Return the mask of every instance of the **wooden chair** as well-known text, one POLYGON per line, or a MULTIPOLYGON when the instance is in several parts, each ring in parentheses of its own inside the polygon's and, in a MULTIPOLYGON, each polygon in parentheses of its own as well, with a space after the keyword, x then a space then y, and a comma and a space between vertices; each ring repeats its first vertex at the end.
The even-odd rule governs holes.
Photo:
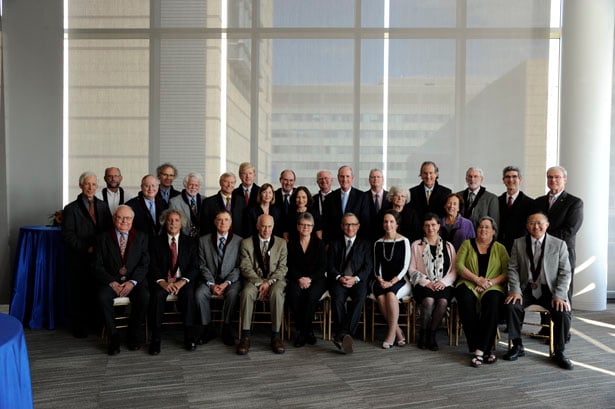
MULTIPOLYGON (((415 328, 416 324, 416 301, 410 296, 406 296, 401 299, 397 299, 400 305, 400 310, 398 322, 399 327, 406 329, 406 338, 407 342, 416 343, 416 332, 415 328)), ((388 324, 382 320, 382 314, 378 311, 377 300, 373 293, 368 295, 368 298, 371 302, 371 342, 373 343, 375 339, 375 326, 385 326, 388 324)))
MULTIPOLYGON (((330 332, 330 325, 327 323, 330 315, 331 302, 331 298, 328 291, 325 291, 319 300, 319 306, 321 307, 316 309, 313 324, 317 324, 320 326, 323 340, 330 340, 331 335, 330 332)), ((286 319, 286 340, 292 340, 292 313, 289 309, 285 315, 286 319)))
MULTIPOLYGON (((366 329, 367 325, 366 320, 366 303, 363 303, 361 317, 359 321, 359 325, 361 325, 363 334, 362 335, 362 340, 365 341, 367 340, 367 333, 366 329)), ((328 318, 327 329, 329 340, 332 338, 332 303, 330 306, 328 313, 328 318)), ((352 301, 351 297, 347 297, 346 302, 352 301)))
MULTIPOLYGON (((271 310, 269 301, 263 301, 257 300, 254 304, 251 325, 251 330, 255 324, 267 324, 272 325, 271 314, 271 310)), ((280 333, 283 339, 285 332, 285 317, 283 312, 281 323, 280 333)), ((238 334, 242 334, 242 323, 241 314, 239 314, 238 330, 238 334)))
MULTIPOLYGON (((547 340, 549 345, 549 355, 550 357, 554 355, 554 347, 553 326, 553 322, 550 316, 549 310, 537 304, 531 304, 524 309, 527 314, 529 312, 534 313, 538 313, 539 315, 546 314, 549 316, 549 324, 541 324, 539 318, 539 323, 524 321, 522 325, 527 325, 534 326, 542 328, 548 328, 549 335, 544 335, 522 331, 521 334, 524 335, 547 340)), ((512 342, 513 341, 509 340, 509 350, 512 346, 512 342)))

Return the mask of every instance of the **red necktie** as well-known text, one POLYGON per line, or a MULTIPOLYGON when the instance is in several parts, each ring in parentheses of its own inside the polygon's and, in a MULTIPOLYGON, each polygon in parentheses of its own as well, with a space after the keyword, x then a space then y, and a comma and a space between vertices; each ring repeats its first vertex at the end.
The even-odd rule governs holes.
POLYGON ((248 189, 244 189, 244 194, 245 204, 248 205, 249 201, 249 194, 248 189))
POLYGON ((178 256, 177 245, 175 239, 175 237, 172 237, 171 244, 170 243, 171 257, 171 261, 172 261, 170 269, 168 273, 168 282, 175 282, 175 275, 176 267, 178 256))
POLYGON ((120 233, 119 244, 121 256, 123 259, 127 245, 126 239, 124 233, 120 233))
POLYGON ((513 200, 512 196, 508 196, 508 200, 507 205, 510 209, 511 208, 513 204, 513 200))

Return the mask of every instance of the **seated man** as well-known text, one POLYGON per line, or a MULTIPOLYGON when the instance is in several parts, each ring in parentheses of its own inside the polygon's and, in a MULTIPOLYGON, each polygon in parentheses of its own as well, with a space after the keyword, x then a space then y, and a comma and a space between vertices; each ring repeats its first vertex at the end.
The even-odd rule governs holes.
POLYGON ((114 323, 114 313, 113 300, 117 297, 130 297, 131 309, 128 327, 128 350, 139 350, 141 341, 138 335, 139 328, 145 317, 150 294, 145 280, 149 265, 148 240, 146 234, 131 228, 134 215, 133 209, 126 205, 119 205, 113 217, 114 228, 99 234, 96 239, 95 250, 95 257, 93 265, 94 277, 99 284, 98 295, 98 300, 103 316, 105 328, 110 337, 110 341, 108 345, 108 355, 114 355, 120 352, 119 341, 119 335, 114 323))
POLYGON ((330 290, 332 300, 333 326, 333 341, 338 349, 343 349, 344 353, 353 353, 353 336, 357 328, 367 294, 367 284, 368 278, 373 269, 372 248, 371 244, 357 236, 360 226, 358 217, 351 213, 347 213, 342 218, 341 227, 344 235, 330 243, 328 255, 328 277, 331 281, 330 290), (351 297, 347 310, 345 306, 347 297, 351 297))
POLYGON ((196 242, 192 238, 180 232, 186 221, 182 213, 175 209, 166 209, 161 216, 164 224, 162 234, 153 238, 151 243, 150 282, 151 287, 150 310, 151 340, 149 348, 150 355, 156 355, 160 353, 160 332, 167 296, 171 294, 177 296, 177 305, 182 314, 184 325, 184 346, 189 351, 194 351, 196 346, 194 286, 198 271, 196 242))
POLYGON ((571 322, 571 310, 568 298, 568 290, 571 279, 571 272, 566 242, 546 233, 549 223, 546 215, 542 213, 534 213, 528 217, 527 224, 529 235, 515 240, 508 266, 509 294, 505 300, 509 338, 512 342, 512 348, 504 355, 504 359, 513 361, 525 355, 521 337, 521 328, 524 317, 524 308, 532 304, 538 304, 549 310, 554 324, 554 341, 555 353, 552 359, 563 369, 573 369, 573 364, 564 354, 565 340, 570 330, 571 322))
POLYGON ((230 211, 222 209, 216 214, 214 220, 216 231, 201 237, 199 241, 199 268, 202 281, 198 286, 196 292, 196 298, 201 318, 201 322, 205 327, 201 336, 204 343, 215 337, 215 329, 211 327, 211 314, 210 301, 212 296, 224 296, 222 316, 223 325, 222 330, 222 339, 225 345, 234 346, 235 340, 231 324, 231 319, 237 303, 241 286, 239 267, 239 252, 242 238, 231 231, 232 221, 230 211))
POLYGON ((284 239, 272 235, 274 225, 273 216, 262 214, 257 220, 257 234, 243 240, 241 244, 240 271, 244 281, 244 287, 240 296, 240 311, 242 323, 241 336, 237 349, 237 354, 244 355, 248 353, 250 346, 250 333, 254 304, 257 300, 261 301, 269 300, 272 320, 272 328, 271 345, 273 352, 281 354, 286 351, 280 333, 283 315, 286 281, 285 277, 287 270, 287 247, 284 239))

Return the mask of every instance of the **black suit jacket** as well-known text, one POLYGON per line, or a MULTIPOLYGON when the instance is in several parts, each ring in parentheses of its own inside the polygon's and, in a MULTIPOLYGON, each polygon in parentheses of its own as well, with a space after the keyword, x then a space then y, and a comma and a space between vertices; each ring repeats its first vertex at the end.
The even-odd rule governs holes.
POLYGON ((441 185, 440 186, 436 180, 430 196, 429 205, 427 202, 424 185, 423 181, 418 185, 411 188, 410 191, 410 201, 409 205, 415 210, 422 224, 423 217, 426 213, 431 212, 443 217, 445 216, 444 206, 446 201, 446 197, 453 192, 448 188, 441 185))
POLYGON ((583 200, 564 191, 553 204, 549 210, 549 197, 546 195, 539 197, 535 200, 536 207, 547 215, 549 219, 549 224, 548 233, 566 242, 568 249, 570 263, 573 270, 576 265, 576 254, 575 250, 576 242, 576 235, 581 227, 583 220, 583 200))
POLYGON ((374 242, 385 234, 384 232, 382 220, 383 212, 390 207, 390 203, 387 199, 388 191, 383 190, 381 199, 380 209, 376 211, 373 194, 370 188, 370 190, 365 191, 365 196, 364 200, 369 223, 369 231, 368 236, 371 241, 374 242))
POLYGON ((133 221, 133 228, 141 231, 147 234, 151 238, 155 236, 160 232, 161 228, 159 221, 160 216, 167 207, 163 199, 158 194, 155 198, 156 220, 152 220, 152 218, 144 198, 142 192, 139 192, 137 197, 131 199, 125 204, 132 208, 135 214, 133 221))
MULTIPOLYGON (((172 256, 167 233, 163 233, 153 238, 150 245, 151 251, 149 274, 152 284, 155 284, 157 280, 167 280, 169 269, 172 268, 171 263, 172 256)), ((198 250, 196 241, 188 236, 180 233, 177 241, 178 247, 178 256, 177 263, 182 277, 186 278, 191 282, 196 279, 199 270, 198 263, 198 250)))
MULTIPOLYGON (((156 196, 156 201, 160 200, 164 206, 163 210, 167 209, 169 205, 169 203, 165 202, 160 191, 161 190, 159 190, 156 196)), ((170 188, 169 200, 181 194, 181 191, 177 190, 172 186, 170 188)))
MULTIPOLYGON (((124 265, 121 257, 119 245, 115 229, 113 228, 99 234, 96 238, 95 255, 93 266, 94 276, 100 285, 107 285, 114 281, 123 282, 120 270, 124 265)), ((149 267, 150 260, 148 249, 148 238, 146 234, 135 229, 131 229, 128 238, 125 256, 126 280, 135 280, 138 285, 144 283, 149 267)))
POLYGON ((330 243, 327 258, 327 277, 332 283, 336 283, 336 278, 343 274, 345 265, 350 262, 353 275, 359 277, 360 281, 366 283, 370 275, 373 271, 372 245, 369 241, 356 237, 349 254, 347 262, 345 263, 345 249, 346 245, 342 234, 342 237, 337 239, 330 243))
MULTIPOLYGON (((257 203, 257 199, 259 192, 260 188, 257 184, 253 184, 251 190, 250 189, 249 201, 247 206, 245 206, 246 208, 251 205, 256 205, 257 203)), ((238 196, 242 199, 244 200, 244 205, 245 203, 245 199, 243 185, 239 184, 241 185, 233 190, 232 196, 238 196)))
MULTIPOLYGON (((274 192, 275 198, 275 206, 276 206, 280 209, 280 213, 283 219, 285 219, 288 213, 288 209, 286 207, 285 209, 284 200, 284 193, 283 193, 281 188, 279 188, 274 192)), ((289 194, 289 202, 290 202, 293 192, 294 194, 295 190, 293 187, 293 191, 289 194)), ((289 206, 290 208, 290 203, 289 204, 288 208, 289 206)))
POLYGON ((344 213, 352 213, 357 216, 361 225, 359 232, 360 237, 369 237, 370 223, 368 209, 365 203, 365 193, 353 187, 350 190, 345 212, 342 211, 341 188, 336 189, 327 196, 325 203, 324 219, 323 224, 323 239, 327 244, 343 236, 343 232, 341 229, 341 223, 344 213))
MULTIPOLYGON (((214 224, 214 220, 216 215, 220 210, 225 209, 226 204, 224 199, 220 192, 205 199, 201 204, 200 217, 200 236, 216 232, 216 228, 214 224)), ((243 233, 243 219, 245 212, 245 201, 242 194, 242 196, 231 195, 231 208, 232 228, 233 232, 239 235, 243 233)))
POLYGON ((500 219, 497 240, 505 246, 510 256, 514 240, 527 234, 526 226, 528 217, 537 210, 533 199, 529 197, 520 191, 516 199, 513 203, 512 207, 509 208, 507 204, 508 196, 506 192, 499 196, 498 200, 500 219))

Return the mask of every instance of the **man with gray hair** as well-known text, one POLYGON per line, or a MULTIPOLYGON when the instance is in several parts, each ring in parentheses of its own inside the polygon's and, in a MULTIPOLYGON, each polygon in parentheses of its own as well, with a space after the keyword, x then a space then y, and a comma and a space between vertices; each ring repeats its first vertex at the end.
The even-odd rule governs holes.
POLYGON ((500 223, 498 199, 495 194, 486 191, 486 188, 482 184, 484 181, 484 176, 481 168, 473 166, 466 171, 466 182, 468 187, 464 190, 456 193, 462 196, 465 204, 462 216, 471 220, 476 228, 479 220, 484 216, 488 216, 494 219, 498 225, 500 223))
POLYGON ((234 233, 241 234, 243 226, 243 216, 246 208, 245 201, 243 196, 233 194, 237 177, 232 172, 224 172, 219 178, 220 190, 216 194, 206 198, 203 202, 200 214, 200 232, 201 236, 215 232, 216 228, 214 220, 219 211, 223 210, 227 210, 231 216, 232 220, 232 229, 234 233))
POLYGON ((191 172, 186 175, 183 181, 184 188, 179 196, 173 197, 169 203, 169 208, 179 210, 187 220, 186 226, 182 228, 182 232, 190 237, 197 238, 201 235, 199 234, 200 218, 200 211, 202 202, 202 198, 199 192, 203 179, 200 173, 191 172))

